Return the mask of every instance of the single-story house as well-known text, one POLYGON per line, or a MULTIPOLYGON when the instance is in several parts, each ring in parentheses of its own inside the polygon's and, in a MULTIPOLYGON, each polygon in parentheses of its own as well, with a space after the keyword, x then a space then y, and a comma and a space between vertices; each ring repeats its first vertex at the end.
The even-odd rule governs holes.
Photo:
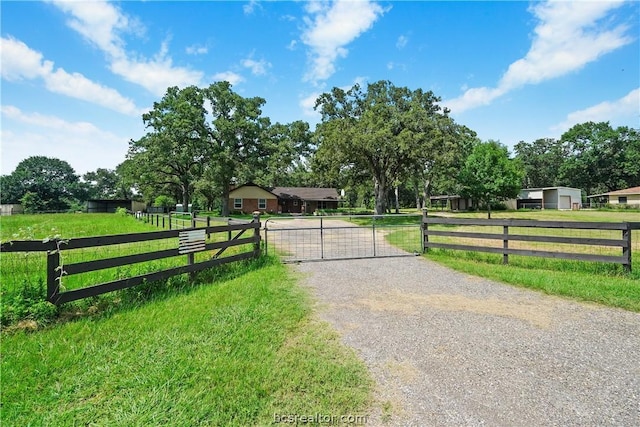
POLYGON ((229 204, 232 211, 239 211, 245 213, 250 213, 256 211, 271 213, 306 213, 311 214, 320 209, 337 209, 339 196, 337 190, 333 188, 289 187, 279 187, 267 188, 252 183, 247 183, 231 190, 229 196, 229 204))
POLYGON ((143 202, 124 199, 91 199, 87 201, 87 213, 114 213, 117 208, 124 208, 133 212, 140 211, 145 211, 147 205, 143 202))
POLYGON ((546 187, 542 188, 530 188, 521 190, 517 200, 517 209, 525 208, 544 209, 558 209, 562 210, 579 209, 582 203, 582 195, 580 189, 568 187, 546 187))
POLYGON ((613 205, 636 205, 640 208, 640 186, 608 192, 589 196, 587 197, 593 200, 601 200, 605 203, 613 205))

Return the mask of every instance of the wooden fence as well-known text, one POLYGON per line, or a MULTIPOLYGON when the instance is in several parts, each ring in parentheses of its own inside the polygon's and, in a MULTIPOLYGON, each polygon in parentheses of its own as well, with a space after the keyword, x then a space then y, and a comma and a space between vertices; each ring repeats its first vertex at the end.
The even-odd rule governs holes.
POLYGON ((503 263, 507 265, 510 255, 516 255, 623 264, 626 271, 632 271, 632 230, 640 230, 640 222, 626 222, 618 223, 596 222, 547 221, 508 219, 476 219, 431 217, 424 213, 423 220, 423 247, 426 252, 430 248, 437 248, 495 253, 503 255, 503 263), (534 242, 554 244, 556 249, 562 244, 570 245, 567 249, 578 247, 593 247, 608 248, 607 253, 592 253, 534 249, 530 248, 514 248, 509 246, 509 242, 534 242), (501 227, 502 233, 458 230, 434 229, 429 227, 434 225, 466 227, 501 227), (584 236, 566 235, 551 235, 553 230, 599 230, 606 233, 606 237, 595 236, 592 232, 584 236), (510 228, 543 230, 533 234, 510 233, 510 228), (451 243, 450 239, 471 239, 471 244, 451 243), (502 241, 502 247, 489 244, 481 245, 488 241, 502 241), (442 241, 435 242, 429 239, 436 236, 447 238, 442 241), (613 238, 618 232, 621 238, 613 238))
POLYGON ((146 281, 154 281, 185 273, 193 273, 207 268, 251 258, 257 258, 260 254, 260 220, 255 215, 253 221, 215 226, 183 228, 185 229, 79 238, 64 240, 32 241, 12 241, 0 244, 0 252, 47 252, 47 300, 55 304, 60 304, 138 285, 146 281), (77 289, 62 291, 60 286, 62 277, 172 257, 185 256, 186 264, 164 270, 111 281, 77 289), (99 247, 139 242, 145 242, 179 238, 177 247, 147 252, 68 264, 61 263, 61 253, 68 250, 99 247), (228 248, 251 244, 251 250, 228 256, 221 256, 228 248), (208 260, 195 263, 195 253, 209 250, 214 252, 208 260), (224 233, 228 238, 222 241, 206 243, 207 237, 216 233, 224 233), (249 230, 253 230, 252 236, 243 236, 249 230))

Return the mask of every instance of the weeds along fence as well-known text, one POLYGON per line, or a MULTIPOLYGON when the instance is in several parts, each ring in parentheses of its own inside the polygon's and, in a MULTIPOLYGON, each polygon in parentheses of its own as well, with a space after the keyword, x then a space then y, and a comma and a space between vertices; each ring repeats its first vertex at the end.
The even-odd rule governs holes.
POLYGON ((431 248, 450 249, 454 250, 502 254, 502 263, 508 264, 510 255, 514 255, 621 264, 628 273, 632 268, 632 253, 639 250, 633 246, 632 232, 640 229, 640 222, 624 222, 620 223, 598 222, 545 221, 510 219, 478 219, 446 218, 429 216, 423 215, 423 246, 426 252, 431 248))
POLYGON ((236 221, 230 224, 137 233, 66 239, 12 241, 1 244, 2 261, 19 264, 28 259, 30 268, 37 268, 45 271, 35 272, 30 271, 13 277, 8 285, 3 276, 3 288, 20 286, 20 281, 38 282, 38 277, 46 277, 46 297, 49 302, 59 304, 139 285, 145 282, 163 280, 175 275, 195 272, 220 265, 260 257, 260 218, 256 216, 252 221, 236 221), (47 255, 44 259, 38 253, 47 255))

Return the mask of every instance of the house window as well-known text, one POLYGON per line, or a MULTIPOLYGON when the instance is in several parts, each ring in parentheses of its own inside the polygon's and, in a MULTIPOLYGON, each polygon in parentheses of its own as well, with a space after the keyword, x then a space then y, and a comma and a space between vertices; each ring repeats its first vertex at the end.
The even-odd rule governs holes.
POLYGON ((619 196, 618 199, 618 203, 621 204, 627 204, 627 197, 625 196, 619 196))
POLYGON ((298 206, 298 201, 299 200, 295 199, 293 201, 293 206, 298 206))
POLYGON ((234 209, 242 209, 243 205, 242 201, 244 200, 241 198, 234 198, 234 209))
POLYGON ((267 208, 267 203, 266 199, 258 199, 258 209, 262 209, 263 210, 267 208))

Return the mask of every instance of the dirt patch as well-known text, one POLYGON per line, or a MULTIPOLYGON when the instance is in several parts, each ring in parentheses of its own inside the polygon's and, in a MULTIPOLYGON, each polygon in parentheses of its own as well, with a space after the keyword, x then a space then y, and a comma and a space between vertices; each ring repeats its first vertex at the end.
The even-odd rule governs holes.
POLYGON ((374 311, 382 312, 386 311, 407 314, 418 314, 425 306, 444 311, 457 311, 518 319, 526 322, 538 328, 547 329, 551 327, 553 318, 553 305, 532 303, 531 301, 517 300, 508 301, 503 299, 492 298, 480 299, 472 298, 459 294, 435 294, 427 295, 394 291, 386 293, 373 295, 369 298, 358 300, 358 304, 374 311))

